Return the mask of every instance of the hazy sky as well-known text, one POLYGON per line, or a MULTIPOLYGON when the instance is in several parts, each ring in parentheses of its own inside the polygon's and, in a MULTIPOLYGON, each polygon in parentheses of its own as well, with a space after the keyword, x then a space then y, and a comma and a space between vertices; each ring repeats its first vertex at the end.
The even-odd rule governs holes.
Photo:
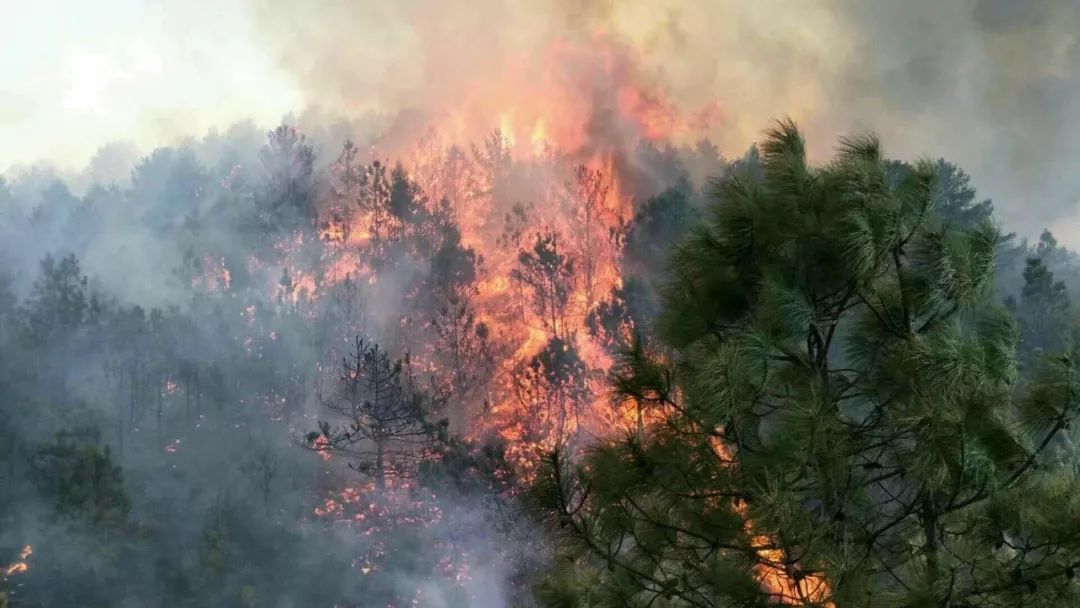
POLYGON ((26 1, 0 0, 7 21, 0 41, 0 171, 11 164, 46 159, 64 165, 81 165, 104 143, 116 139, 128 139, 145 149, 183 135, 201 135, 213 126, 224 126, 247 117, 261 123, 273 122, 299 105, 302 99, 291 79, 257 47, 246 5, 235 1, 204 2, 128 0, 50 0, 26 1))
POLYGON ((365 109, 446 106, 507 76, 506 57, 537 57, 556 40, 604 32, 641 50, 641 74, 663 88, 685 110, 716 99, 723 109, 723 123, 710 134, 728 155, 740 155, 771 118, 789 114, 804 126, 817 159, 827 156, 838 135, 858 129, 876 129, 893 157, 944 156, 970 171, 981 194, 993 198, 1006 227, 1034 236, 1047 224, 1073 246, 1080 246, 1080 122, 1074 118, 1080 87, 1080 2, 1076 0, 908 0, 901 2, 854 0, 521 0, 306 0, 186 0, 0 0, 7 21, 0 44, 0 169, 43 159, 71 167, 84 164, 99 146, 111 140, 130 140, 144 150, 247 118, 268 127, 288 112, 300 113, 313 104, 326 112, 348 115, 365 109))

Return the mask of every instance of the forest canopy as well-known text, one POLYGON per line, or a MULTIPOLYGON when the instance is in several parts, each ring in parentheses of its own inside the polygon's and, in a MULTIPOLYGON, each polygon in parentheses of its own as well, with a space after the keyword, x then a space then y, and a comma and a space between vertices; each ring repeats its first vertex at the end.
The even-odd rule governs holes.
POLYGON ((344 137, 308 135, 289 122, 264 133, 245 126, 147 153, 123 180, 85 182, 39 167, 0 180, 0 600, 14 606, 596 606, 1050 606, 1075 601, 1077 461, 1072 428, 1078 259, 1046 231, 1035 245, 1004 231, 964 170, 945 160, 895 161, 870 134, 842 138, 828 162, 812 164, 797 126, 780 120, 745 154, 729 160, 708 140, 687 147, 640 138, 586 154, 526 146, 497 131, 465 145, 433 139, 396 158, 344 137))

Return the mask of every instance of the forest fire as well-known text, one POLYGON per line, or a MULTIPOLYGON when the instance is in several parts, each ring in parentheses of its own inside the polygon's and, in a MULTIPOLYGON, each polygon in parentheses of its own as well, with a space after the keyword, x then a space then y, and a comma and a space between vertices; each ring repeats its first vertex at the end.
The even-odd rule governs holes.
MULTIPOLYGON (((514 69, 526 59, 509 59, 504 81, 480 82, 460 107, 442 110, 445 120, 431 123, 417 142, 390 141, 389 150, 408 160, 401 177, 415 191, 420 213, 436 216, 445 212, 460 231, 460 246, 476 253, 476 275, 463 304, 485 329, 495 351, 501 354, 486 385, 454 419, 474 438, 494 431, 507 442, 510 455, 524 468, 541 452, 591 434, 602 435, 623 426, 624 416, 607 401, 605 379, 613 350, 633 334, 632 320, 622 318, 616 331, 600 337, 587 323, 622 287, 622 244, 640 194, 624 184, 626 174, 635 172, 633 156, 638 146, 662 142, 690 124, 636 72, 635 51, 597 35, 587 44, 555 43, 541 60, 541 70, 514 69)), ((364 168, 358 148, 348 146, 331 170, 335 185, 322 234, 329 247, 328 263, 316 271, 289 270, 293 295, 300 284, 313 295, 321 289, 312 279, 313 273, 329 284, 346 278, 374 285, 385 271, 370 260, 386 254, 391 233, 404 229, 390 211, 363 198, 393 197, 385 165, 373 156, 364 168)), ((406 341, 419 368, 440 375, 434 352, 406 341)))
MULTIPOLYGON (((457 432, 472 440, 501 442, 521 484, 529 484, 544 453, 557 448, 573 452, 600 438, 645 428, 659 415, 609 397, 608 376, 615 352, 633 342, 638 320, 626 313, 624 245, 641 202, 656 192, 640 186, 650 169, 635 157, 643 147, 656 146, 705 127, 719 116, 717 103, 685 117, 636 71, 635 51, 597 36, 586 44, 555 43, 542 59, 541 77, 510 60, 504 80, 480 82, 459 107, 441 109, 423 129, 405 129, 414 136, 389 138, 379 152, 405 160, 393 165, 348 143, 328 171, 329 188, 318 212, 318 235, 301 228, 273 244, 271 258, 283 269, 276 289, 281 301, 301 308, 322 298, 339 298, 352 309, 367 287, 378 290, 401 282, 410 254, 409 240, 437 239, 426 247, 457 257, 444 263, 467 263, 468 269, 452 268, 442 282, 407 285, 401 291, 407 311, 412 299, 440 311, 431 321, 400 315, 397 340, 410 355, 412 369, 426 377, 442 401, 457 432)), ((357 528, 363 537, 398 524, 434 525, 441 516, 435 499, 413 495, 409 483, 388 472, 387 488, 378 493, 375 482, 330 492, 313 511, 315 517, 357 528)), ((778 567, 761 566, 760 583, 785 601, 820 600, 826 587, 814 578, 794 579, 778 567)), ((205 256, 207 290, 230 288, 230 270, 205 256)), ((311 446, 328 464, 336 446, 325 432, 313 438, 311 446)), ((303 140, 285 131, 279 144, 287 153, 303 140)), ((378 568, 377 550, 362 559, 364 574, 378 568)), ((782 563, 777 550, 762 548, 763 563, 782 563)), ((746 532, 763 548, 771 544, 747 522, 746 532)), ((256 328, 255 309, 247 308, 248 327, 256 328)), ((266 262, 249 257, 249 274, 266 262)))
POLYGON ((9 74, 17 89, 0 94, 0 392, 0 606, 627 607, 1080 606, 1080 425, 1080 253, 1075 251, 1077 138, 1069 138, 1080 15, 1069 0, 876 3, 826 2, 497 0, 134 2, 21 3, 9 74))
POLYGON ((0 477, 0 606, 235 606, 637 608, 1080 605, 1080 303, 1078 141, 1068 136, 1079 82, 1080 14, 1071 0, 879 3, 716 0, 133 1, 18 3, 4 73, 14 85, 0 100, 0 477))
MULTIPOLYGON (((586 44, 556 43, 545 57, 540 79, 508 62, 506 80, 480 84, 460 107, 443 110, 414 137, 391 137, 380 151, 405 160, 395 165, 348 142, 328 171, 326 194, 317 211, 318 234, 302 226, 272 245, 268 258, 248 258, 248 274, 270 261, 282 269, 276 289, 279 301, 299 309, 326 298, 335 299, 354 315, 366 292, 399 289, 403 302, 386 302, 396 310, 395 339, 408 354, 409 370, 430 385, 431 396, 458 433, 472 441, 499 441, 522 486, 533 480, 542 455, 557 448, 572 453, 600 438, 644 429, 658 414, 612 398, 608 378, 616 352, 633 342, 639 321, 626 311, 624 246, 643 201, 657 192, 647 186, 650 168, 637 158, 641 149, 663 145, 717 119, 716 104, 685 117, 636 71, 634 51, 598 36, 586 44), (447 273, 434 279, 410 279, 410 269, 427 264, 429 273, 447 273), (430 262, 417 255, 426 249, 430 262)), ((408 482, 384 467, 381 442, 375 483, 333 491, 312 511, 317 518, 356 527, 366 536, 400 523, 430 525, 441 517, 436 501, 413 496, 408 482)), ((820 600, 826 586, 812 577, 795 581, 778 567, 761 566, 760 583, 787 601, 820 600)), ((309 437, 309 444, 325 461, 360 434, 359 427, 334 437, 326 429, 309 437)), ((277 144, 291 167, 304 141, 293 131, 279 131, 277 144)), ((208 263, 206 289, 229 288, 229 269, 208 263)), ((746 531, 762 547, 770 544, 747 520, 746 531)), ((781 562, 784 555, 761 548, 764 563, 781 562)), ((364 557, 364 574, 377 568, 377 554, 364 557)), ((356 316, 346 319, 349 327, 373 329, 356 316)), ((256 327, 254 307, 248 307, 248 326, 256 327)), ((357 350, 354 371, 358 375, 364 354, 357 350)))
MULTIPOLYGON (((830 588, 828 582, 818 574, 805 574, 798 572, 798 564, 792 560, 782 548, 777 546, 776 540, 757 531, 753 520, 748 516, 749 506, 743 500, 735 499, 734 508, 744 519, 744 532, 751 540, 751 545, 758 555, 759 559, 755 567, 755 574, 760 585, 782 604, 801 605, 820 605, 826 608, 835 608, 835 604, 830 600, 830 588)), ((721 461, 732 462, 730 450, 715 436, 709 444, 721 461)))
POLYGON ((25 545, 20 551, 18 555, 18 560, 6 566, 0 566, 0 577, 6 578, 16 574, 26 573, 29 569, 28 559, 33 555, 33 549, 31 545, 25 545))

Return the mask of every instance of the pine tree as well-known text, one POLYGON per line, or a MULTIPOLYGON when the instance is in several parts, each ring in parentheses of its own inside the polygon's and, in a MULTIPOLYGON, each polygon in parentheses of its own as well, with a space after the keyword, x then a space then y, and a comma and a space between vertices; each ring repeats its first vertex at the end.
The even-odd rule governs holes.
POLYGON ((1024 281, 1019 301, 1007 300, 1006 304, 1016 315, 1020 331, 1019 357, 1022 365, 1030 364, 1041 354, 1060 354, 1071 346, 1072 307, 1067 289, 1064 282, 1055 280, 1054 275, 1039 256, 1027 259, 1023 275, 1024 281))
POLYGON ((1077 353, 1060 356, 1018 383, 1015 323, 1006 309, 988 304, 999 232, 989 221, 962 227, 941 220, 935 209, 937 163, 919 162, 896 180, 872 135, 842 139, 835 158, 822 168, 807 164, 803 137, 789 120, 770 128, 761 147, 761 167, 734 170, 718 183, 707 223, 695 229, 674 253, 658 326, 664 352, 635 348, 615 370, 616 388, 662 418, 641 434, 599 443, 581 464, 553 452, 534 496, 561 535, 563 560, 539 591, 549 606, 761 606, 778 603, 811 606, 1060 606, 1080 600, 1072 577, 1080 561, 1080 486, 1073 472, 1055 464, 1046 449, 1067 426, 1077 408, 1077 353))
POLYGON ((44 496, 52 502, 56 516, 83 519, 96 525, 112 526, 122 523, 130 510, 130 501, 125 491, 122 470, 112 460, 108 446, 101 446, 96 429, 84 429, 58 433, 52 442, 38 444, 29 460, 33 471, 32 478, 44 496))
POLYGON ((568 339, 565 317, 569 306, 574 285, 575 259, 560 250, 560 234, 553 230, 537 233, 532 250, 521 250, 518 259, 518 265, 511 273, 511 278, 517 283, 528 288, 531 292, 531 302, 534 314, 540 320, 543 330, 556 339, 568 339))
POLYGON ((259 153, 266 175, 266 191, 260 202, 260 216, 265 228, 272 230, 279 229, 290 230, 307 227, 315 218, 313 201, 315 152, 303 134, 294 127, 282 124, 267 134, 267 144, 259 153))
POLYGON ((309 443, 315 450, 338 452, 351 459, 353 468, 371 477, 380 489, 384 487, 387 479, 412 475, 423 447, 428 443, 431 433, 425 421, 422 394, 414 389, 409 359, 394 360, 380 347, 357 338, 352 353, 343 361, 341 375, 333 393, 323 399, 324 406, 345 421, 336 426, 327 421, 319 421, 319 432, 310 432, 307 437, 309 443))
POLYGON ((89 293, 87 277, 82 274, 78 260, 72 253, 57 260, 50 253, 41 261, 40 274, 33 286, 31 297, 27 303, 29 328, 35 341, 46 344, 60 336, 69 336, 83 324, 94 311, 97 303, 93 295, 89 293))

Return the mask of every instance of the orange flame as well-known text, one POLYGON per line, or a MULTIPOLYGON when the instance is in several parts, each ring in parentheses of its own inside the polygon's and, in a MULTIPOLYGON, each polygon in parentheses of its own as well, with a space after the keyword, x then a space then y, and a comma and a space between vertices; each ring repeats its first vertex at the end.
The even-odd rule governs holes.
MULTIPOLYGON (((784 566, 790 562, 783 550, 775 547, 775 541, 766 535, 756 531, 753 520, 748 516, 748 504, 737 499, 733 507, 744 517, 744 530, 751 539, 751 545, 755 548, 761 560, 755 567, 759 583, 771 594, 779 598, 782 604, 800 605, 809 602, 835 608, 835 604, 829 599, 831 593, 829 583, 821 576, 816 574, 798 575, 792 571, 793 566, 784 566)), ((716 437, 711 437, 710 444, 720 459, 726 461, 731 460, 731 454, 727 447, 716 437)))
POLYGON ((329 462, 331 458, 331 454, 329 450, 329 440, 323 435, 318 435, 314 441, 314 448, 318 456, 325 462, 329 462))
MULTIPOLYGON (((541 452, 649 424, 658 413, 644 412, 630 403, 610 403, 606 376, 612 365, 612 345, 590 332, 589 318, 622 284, 622 236, 634 213, 633 154, 641 144, 660 143, 700 132, 723 118, 719 103, 690 112, 678 107, 638 69, 640 52, 598 34, 585 43, 556 42, 540 57, 508 57, 504 74, 480 80, 463 96, 449 96, 448 106, 432 111, 430 124, 401 126, 380 141, 381 153, 404 159, 409 179, 418 186, 426 213, 436 214, 445 202, 460 229, 461 245, 473 249, 480 259, 471 306, 498 353, 493 375, 473 397, 460 397, 466 435, 479 440, 495 433, 506 446, 506 454, 524 480, 530 480, 541 452), (554 311, 533 306, 540 289, 557 290, 548 275, 531 282, 522 273, 522 263, 542 235, 548 235, 570 270, 562 279, 567 292, 554 311), (551 365, 566 365, 575 371, 567 380, 551 365)), ((347 280, 372 285, 384 279, 376 259, 388 220, 377 210, 357 206, 349 187, 323 211, 318 236, 326 252, 317 271, 302 263, 310 235, 299 232, 277 244, 275 262, 283 271, 275 292, 283 304, 298 305, 347 280)), ((829 592, 827 583, 814 575, 797 579, 780 567, 784 556, 746 519, 746 530, 763 559, 757 570, 762 586, 783 597, 822 600, 829 592)), ((367 535, 385 508, 367 501, 368 492, 348 487, 329 496, 313 510, 317 517, 363 525, 367 535)), ((203 259, 205 289, 229 289, 230 277, 223 260, 203 259)), ((432 346, 411 343, 416 369, 435 374, 439 369, 432 346)), ((359 150, 347 148, 349 165, 331 167, 331 178, 343 178, 359 158, 359 150)), ((635 328, 622 320, 613 340, 628 341, 635 328)), ((319 436, 314 446, 321 459, 330 460, 325 437, 319 436)), ((412 326, 402 318, 398 330, 407 334, 412 326)), ((361 573, 372 572, 373 562, 364 560, 361 573)))
POLYGON ((33 549, 31 545, 25 545, 21 550, 18 556, 19 560, 5 567, 0 566, 0 576, 8 577, 14 574, 18 574, 27 572, 29 568, 28 560, 33 553, 33 549))

